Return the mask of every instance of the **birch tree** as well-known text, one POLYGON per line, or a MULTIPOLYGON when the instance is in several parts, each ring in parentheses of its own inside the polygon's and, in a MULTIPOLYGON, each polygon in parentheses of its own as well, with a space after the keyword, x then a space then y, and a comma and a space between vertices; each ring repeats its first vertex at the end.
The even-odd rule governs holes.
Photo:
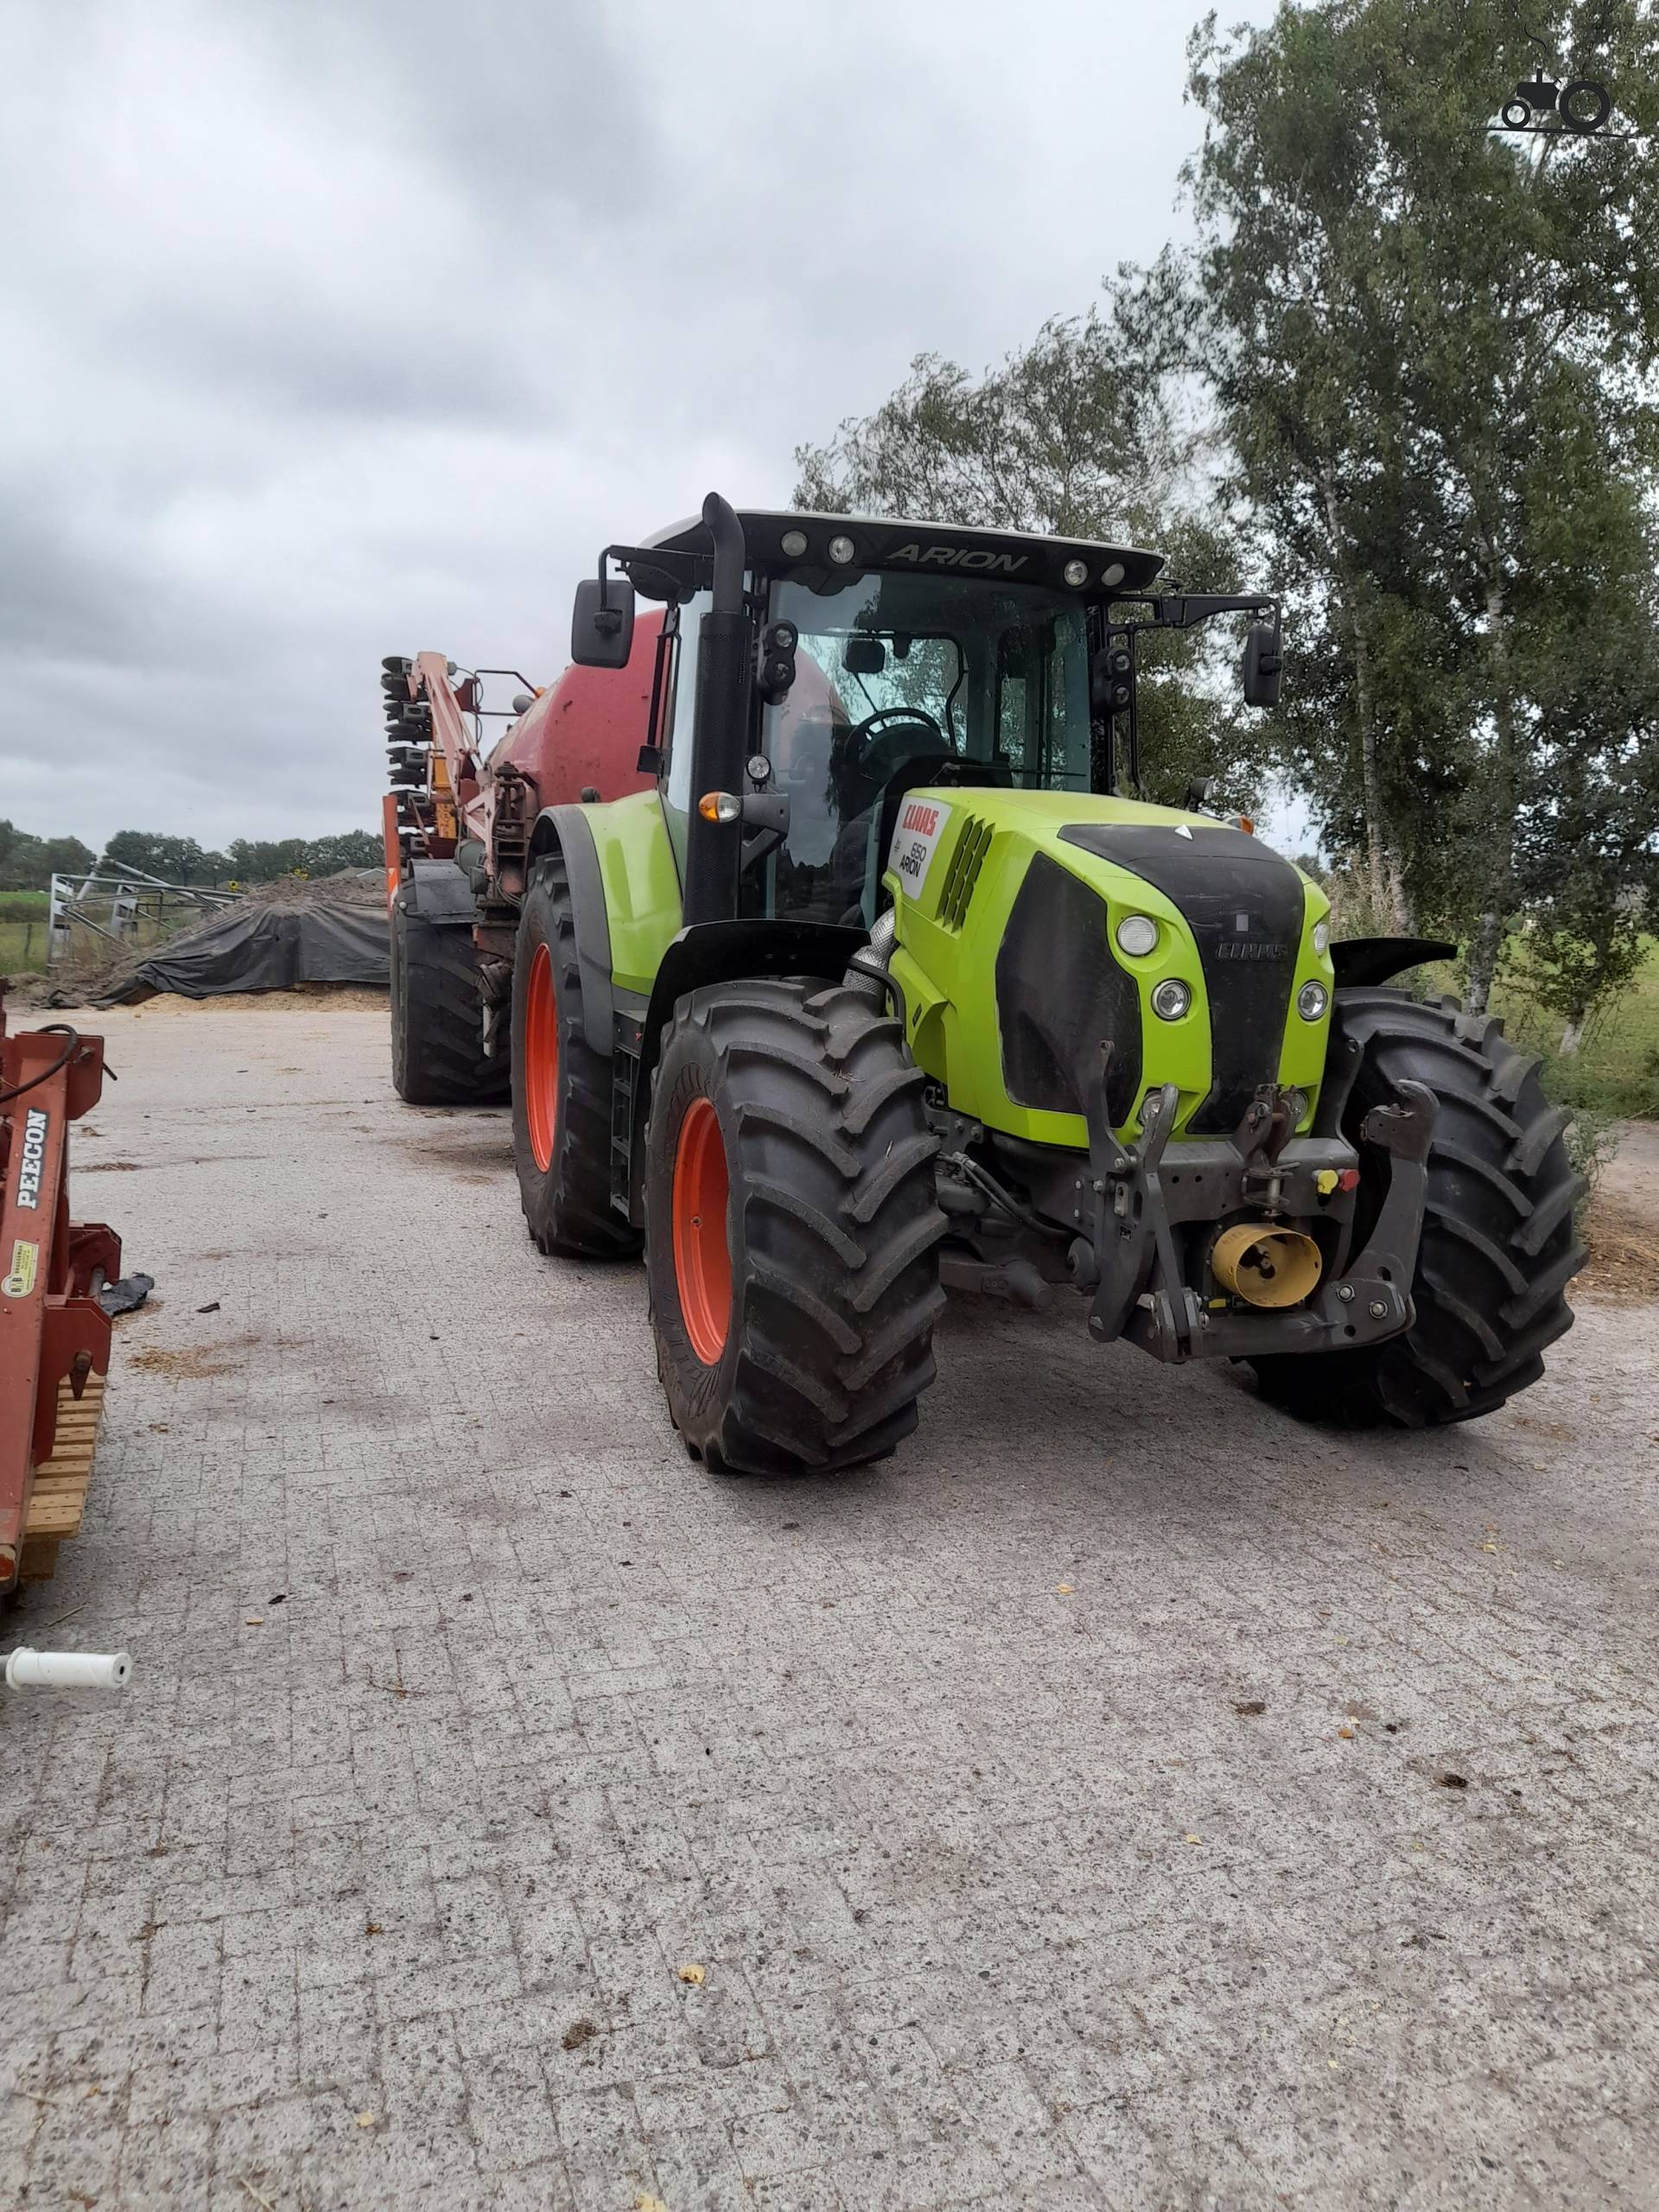
MULTIPOLYGON (((1650 133, 1659 116, 1659 38, 1633 0, 1562 0, 1529 10, 1530 38, 1499 0, 1321 0, 1282 9, 1266 31, 1220 36, 1212 16, 1195 35, 1190 90, 1207 124, 1188 177, 1200 232, 1188 314, 1236 463, 1236 487, 1259 518, 1287 585, 1306 607, 1313 695, 1328 711, 1300 724, 1311 798, 1328 824, 1357 817, 1374 903, 1400 924, 1418 906, 1468 928, 1468 1001, 1481 1011, 1527 888, 1521 863, 1529 822, 1546 797, 1551 709, 1601 664, 1598 595, 1582 594, 1561 555, 1587 513, 1640 518, 1656 446, 1652 378, 1659 341, 1659 178, 1650 133), (1506 137, 1488 129, 1514 80, 1538 71, 1541 43, 1565 77, 1608 83, 1632 137, 1506 137)), ((1602 582, 1646 600, 1638 568, 1602 582)), ((1642 533, 1620 525, 1616 542, 1637 561, 1642 533)))

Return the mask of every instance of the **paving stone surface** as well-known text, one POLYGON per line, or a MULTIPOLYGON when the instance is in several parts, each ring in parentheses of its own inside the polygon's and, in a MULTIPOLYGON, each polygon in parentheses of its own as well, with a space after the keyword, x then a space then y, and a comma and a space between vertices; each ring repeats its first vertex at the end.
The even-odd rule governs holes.
POLYGON ((1488 1422, 1433 1437, 1318 1435, 1259 1407, 1243 1380, 1090 1347, 1078 1306, 1046 1319, 953 1307, 918 1437, 878 1470, 795 1484, 710 1479, 679 1447, 658 1399, 639 1269, 543 1262, 522 1236, 503 1114, 416 1112, 393 1102, 378 1015, 151 1008, 102 1017, 119 1075, 75 1154, 76 1211, 115 1223, 157 1294, 121 1325, 88 1529, 10 1624, 22 1638, 134 1653, 124 1697, 0 1693, 1 2206, 623 2212, 960 2208, 1650 2206, 1659 2202, 1659 1859, 1655 1614, 1659 1310, 1587 1309, 1542 1385, 1488 1422))

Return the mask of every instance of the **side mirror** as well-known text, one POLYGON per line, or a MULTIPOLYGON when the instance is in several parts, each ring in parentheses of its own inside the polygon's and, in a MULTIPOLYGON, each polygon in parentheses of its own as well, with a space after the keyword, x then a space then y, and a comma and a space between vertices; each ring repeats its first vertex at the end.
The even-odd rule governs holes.
POLYGON ((1252 707, 1272 708, 1280 702, 1282 683, 1282 652, 1280 637, 1274 628, 1264 624, 1255 624, 1247 632, 1243 660, 1242 680, 1244 702, 1252 707))
POLYGON ((571 633, 571 659, 576 665, 620 671, 626 665, 632 652, 636 596, 632 583, 613 576, 604 585, 604 605, 601 600, 601 585, 597 577, 589 577, 577 585, 571 633))

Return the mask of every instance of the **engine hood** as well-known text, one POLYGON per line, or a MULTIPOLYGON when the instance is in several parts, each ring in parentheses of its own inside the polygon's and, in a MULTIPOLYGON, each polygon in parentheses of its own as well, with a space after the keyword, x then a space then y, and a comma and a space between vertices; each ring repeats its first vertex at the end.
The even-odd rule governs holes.
POLYGON ((939 787, 907 794, 894 831, 886 883, 894 899, 898 942, 892 969, 906 994, 909 1038, 918 1061, 947 1087, 952 1105, 1008 1134, 1082 1147, 1088 1085, 1105 1079, 1109 1118, 1121 1136, 1134 1138, 1147 1090, 1173 1081, 1181 1092, 1176 1135, 1230 1132, 1262 1083, 1292 1084, 1306 1093, 1311 1122, 1325 1058, 1329 1010, 1308 1021, 1296 1007, 1304 983, 1334 984, 1328 954, 1314 950, 1313 929, 1329 912, 1323 893, 1288 861, 1241 829, 1207 817, 1123 800, 1060 793, 939 787), (1125 952, 1119 926, 1131 916, 1156 931, 1147 951, 1125 952), (1183 1001, 1173 1020, 1156 1010, 1183 1001))

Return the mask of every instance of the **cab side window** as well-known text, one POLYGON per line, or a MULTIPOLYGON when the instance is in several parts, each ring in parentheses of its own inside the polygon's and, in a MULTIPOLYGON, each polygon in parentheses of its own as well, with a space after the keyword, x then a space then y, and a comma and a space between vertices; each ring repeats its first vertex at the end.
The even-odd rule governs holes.
POLYGON ((696 678, 702 619, 712 604, 712 594, 701 594, 686 601, 680 609, 678 634, 671 648, 671 661, 666 675, 662 735, 658 741, 667 750, 667 779, 664 798, 669 830, 683 870, 684 866, 686 818, 693 800, 691 790, 696 678))

